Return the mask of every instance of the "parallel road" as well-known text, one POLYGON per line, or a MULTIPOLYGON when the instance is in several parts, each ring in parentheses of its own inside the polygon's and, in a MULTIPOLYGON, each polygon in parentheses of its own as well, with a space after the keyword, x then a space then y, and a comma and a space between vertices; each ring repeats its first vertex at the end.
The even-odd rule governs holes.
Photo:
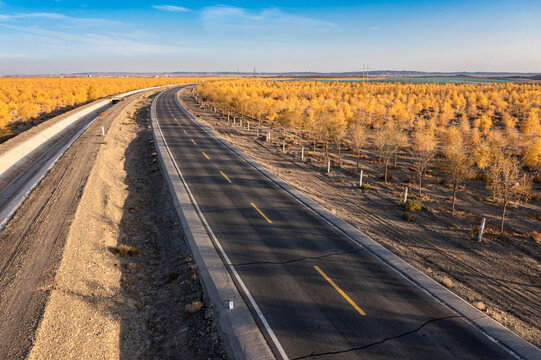
POLYGON ((56 135, 52 141, 42 145, 31 153, 23 164, 14 166, 8 170, 7 176, 3 177, 0 182, 0 229, 9 219, 8 217, 20 201, 24 200, 24 195, 29 191, 29 187, 35 184, 42 175, 44 169, 46 169, 55 161, 58 153, 70 145, 75 135, 81 132, 97 117, 99 113, 105 110, 108 106, 106 105, 90 113, 66 128, 56 135))
MULTIPOLYGON (((54 282, 55 273, 62 256, 63 248, 83 190, 104 138, 100 136, 102 125, 107 131, 114 118, 122 115, 125 108, 137 102, 140 95, 135 95, 108 109, 78 138, 25 201, 6 226, 0 232, 0 359, 24 359, 32 346, 37 329, 49 295, 48 289, 54 282)), ((61 139, 60 144, 51 145, 51 153, 45 153, 35 162, 42 165, 54 153, 65 144, 66 139, 61 139)), ((25 187, 24 179, 32 178, 24 173, 6 188, 0 190, 0 197, 4 196, 4 191, 16 189, 15 185, 25 187)), ((36 165, 26 169, 34 174, 40 166, 36 165)), ((92 117, 79 126, 86 126, 92 117)), ((68 140, 73 133, 65 135, 68 140)), ((72 132, 79 131, 75 127, 72 132)))
POLYGON ((513 358, 509 353, 396 272, 297 201, 290 195, 248 164, 197 124, 179 107, 175 99, 178 88, 166 91, 157 97, 155 105, 158 122, 173 156, 208 224, 263 316, 257 316, 255 309, 251 309, 277 357, 293 359, 307 358, 330 359, 382 359, 399 358, 422 359, 502 359, 513 358))

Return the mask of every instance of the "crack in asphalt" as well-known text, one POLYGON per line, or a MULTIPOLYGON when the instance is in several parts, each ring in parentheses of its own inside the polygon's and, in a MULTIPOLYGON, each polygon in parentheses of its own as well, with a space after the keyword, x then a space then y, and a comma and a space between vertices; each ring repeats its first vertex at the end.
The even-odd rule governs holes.
POLYGON ((265 261, 249 262, 243 263, 231 264, 228 266, 240 267, 238 266, 257 265, 267 264, 272 265, 283 265, 295 262, 311 259, 317 259, 340 255, 359 253, 366 250, 364 249, 359 249, 355 250, 342 252, 336 252, 322 255, 314 256, 309 256, 292 259, 284 261, 265 261))
POLYGON ((289 360, 297 360, 328 355, 334 355, 346 353, 364 349, 387 342, 387 341, 392 340, 406 336, 414 333, 420 331, 424 327, 434 322, 456 318, 460 318, 463 316, 457 315, 453 315, 451 316, 443 317, 429 320, 425 322, 415 329, 401 334, 396 336, 385 338, 379 341, 358 347, 351 348, 342 350, 318 353, 314 353, 294 358, 289 360))

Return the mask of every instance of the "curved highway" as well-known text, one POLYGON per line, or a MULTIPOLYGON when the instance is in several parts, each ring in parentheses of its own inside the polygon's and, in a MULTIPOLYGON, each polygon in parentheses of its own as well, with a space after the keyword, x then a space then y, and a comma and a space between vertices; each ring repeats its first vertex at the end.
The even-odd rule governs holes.
POLYGON ((206 220, 260 310, 265 321, 252 310, 276 356, 291 359, 311 358, 324 359, 383 359, 398 358, 421 359, 510 359, 512 355, 451 311, 308 209, 195 123, 178 105, 175 98, 178 88, 166 91, 157 98, 155 104, 158 122, 173 156, 206 220))

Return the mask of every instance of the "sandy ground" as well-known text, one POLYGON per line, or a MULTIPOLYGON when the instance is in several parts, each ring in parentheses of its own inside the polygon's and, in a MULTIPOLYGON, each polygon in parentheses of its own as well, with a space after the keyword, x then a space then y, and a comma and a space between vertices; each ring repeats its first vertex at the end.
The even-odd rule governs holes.
MULTIPOLYGON (((393 179, 387 186, 380 178, 384 170, 370 150, 363 153, 364 183, 369 183, 373 189, 360 191, 354 158, 346 156, 346 163, 341 170, 334 165, 330 174, 326 174, 326 164, 323 160, 323 150, 306 151, 304 162, 300 158, 300 145, 302 141, 297 134, 277 128, 270 129, 263 127, 261 133, 272 130, 272 141, 265 141, 264 137, 256 138, 257 123, 252 122, 250 132, 246 128, 246 120, 241 128, 237 119, 235 126, 224 117, 196 103, 191 95, 191 88, 181 91, 181 100, 191 112, 222 136, 268 169, 306 194, 414 266, 440 282, 451 280, 451 290, 472 304, 483 303, 487 314, 537 346, 541 345, 541 244, 535 242, 528 234, 541 228, 541 205, 538 201, 509 211, 508 231, 503 237, 497 234, 499 208, 485 199, 487 194, 482 183, 472 180, 458 196, 457 212, 451 217, 449 198, 451 194, 441 175, 431 170, 424 180, 425 194, 421 199, 424 209, 408 221, 399 203, 406 184, 414 182, 416 172, 410 170, 411 160, 404 153, 398 158, 398 168, 391 168, 393 179), (487 216, 487 229, 483 243, 477 243, 471 236, 472 227, 478 225, 482 216, 487 216), (282 151, 282 138, 287 142, 286 152, 282 151)), ((413 187, 410 198, 418 198, 413 187)), ((539 192, 539 184, 533 190, 539 192)))
POLYGON ((46 287, 50 295, 29 359, 210 359, 227 358, 217 327, 214 309, 204 304, 203 295, 196 268, 184 239, 169 193, 154 158, 148 116, 151 99, 142 98, 139 102, 127 108, 123 114, 115 119, 104 140, 71 225, 60 265, 53 282, 46 287), (111 250, 121 244, 136 248, 137 255, 116 256, 111 250), (184 306, 194 304, 195 310, 187 312, 184 306))

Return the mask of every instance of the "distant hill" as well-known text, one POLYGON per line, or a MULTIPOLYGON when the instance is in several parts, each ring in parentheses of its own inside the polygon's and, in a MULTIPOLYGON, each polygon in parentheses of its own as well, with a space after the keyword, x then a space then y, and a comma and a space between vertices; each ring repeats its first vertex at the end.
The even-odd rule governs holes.
POLYGON ((239 76, 243 77, 252 76, 281 77, 337 77, 360 76, 367 75, 371 77, 412 77, 435 76, 449 76, 472 77, 495 78, 522 78, 536 80, 541 80, 541 73, 492 72, 434 72, 412 71, 390 70, 376 70, 365 73, 361 71, 343 72, 262 72, 183 72, 86 72, 63 74, 8 75, 11 76, 63 76, 92 77, 192 77, 207 76, 211 77, 230 76, 239 76))
POLYGON ((320 72, 231 72, 171 72, 149 73, 123 73, 119 72, 109 73, 86 73, 64 74, 67 76, 122 76, 211 76, 283 76, 297 77, 318 76, 358 76, 367 75, 373 77, 379 77, 383 76, 392 77, 432 76, 449 76, 472 77, 520 77, 529 78, 541 76, 541 73, 527 73, 505 72, 434 72, 412 71, 386 70, 377 70, 366 73, 361 71, 343 72, 330 72, 326 73, 320 72))

